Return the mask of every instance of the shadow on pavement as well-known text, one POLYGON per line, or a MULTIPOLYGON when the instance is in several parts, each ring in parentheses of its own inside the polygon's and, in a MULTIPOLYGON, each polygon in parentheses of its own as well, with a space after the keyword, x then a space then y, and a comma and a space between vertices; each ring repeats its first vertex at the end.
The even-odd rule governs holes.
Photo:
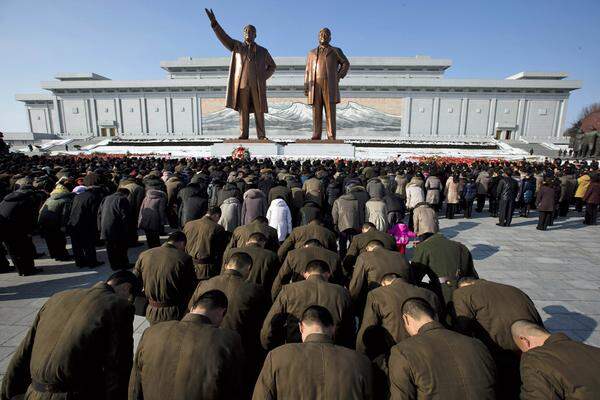
POLYGON ((581 313, 570 311, 562 305, 551 305, 543 307, 543 310, 551 316, 544 321, 544 325, 549 329, 554 331, 559 330, 565 330, 576 331, 581 340, 584 341, 588 339, 595 329, 598 323, 593 319, 581 313))
POLYGON ((471 251, 472 256, 474 260, 482 260, 487 258, 498 252, 500 249, 500 247, 491 245, 483 244, 475 244, 471 251))

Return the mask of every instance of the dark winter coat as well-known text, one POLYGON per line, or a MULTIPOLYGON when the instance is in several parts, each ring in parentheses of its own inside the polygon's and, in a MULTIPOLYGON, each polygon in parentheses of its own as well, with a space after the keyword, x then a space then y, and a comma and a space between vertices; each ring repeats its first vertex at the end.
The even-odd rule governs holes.
POLYGON ((128 230, 130 214, 130 205, 127 197, 117 192, 104 198, 100 205, 98 213, 98 224, 100 231, 101 239, 106 240, 127 242, 128 238, 128 230))
POLYGON ((538 211, 549 212, 553 212, 555 207, 555 193, 554 188, 548 185, 542 185, 536 197, 536 203, 538 211))
POLYGON ((303 207, 300 210, 300 225, 305 225, 309 223, 313 220, 321 216, 321 210, 318 205, 314 202, 309 200, 305 202, 303 207))
POLYGON ((70 212, 74 194, 70 192, 60 192, 53 194, 49 197, 41 208, 38 221, 42 230, 47 232, 59 230, 62 228, 66 228, 70 217, 70 212))
POLYGON ((200 184, 191 183, 179 191, 178 195, 179 203, 179 207, 178 214, 180 227, 183 227, 188 222, 200 218, 205 215, 208 208, 208 197, 205 186, 200 184))
POLYGON ((218 191, 217 200, 217 205, 220 206, 224 203, 225 200, 231 197, 237 198, 241 204, 242 200, 242 195, 239 189, 235 184, 231 183, 226 183, 222 189, 218 191))
POLYGON ((590 204, 600 204, 600 182, 591 182, 585 194, 583 199, 585 203, 590 204))
POLYGON ((267 211, 268 205, 266 201, 266 197, 262 191, 258 189, 250 189, 244 193, 243 198, 242 210, 241 212, 242 226, 250 223, 257 217, 261 216, 265 216, 267 211))
POLYGON ((22 235, 30 234, 34 229, 37 223, 38 214, 39 200, 36 196, 34 190, 24 189, 20 189, 7 195, 0 204, 0 216, 3 220, 3 224, 2 228, 3 232, 11 232, 11 234, 22 235))
POLYGON ((496 189, 496 196, 498 200, 501 200, 515 202, 518 192, 518 184, 516 180, 508 176, 503 176, 500 180, 496 189))
POLYGON ((160 232, 164 229, 164 225, 168 222, 166 213, 167 203, 167 197, 164 192, 152 189, 147 191, 146 196, 141 205, 138 220, 138 228, 149 231, 160 232))
POLYGON ((84 192, 76 195, 73 199, 68 224, 68 229, 69 233, 79 235, 87 235, 85 236, 95 238, 98 229, 97 224, 97 219, 98 211, 101 200, 101 195, 98 190, 90 188, 84 192))

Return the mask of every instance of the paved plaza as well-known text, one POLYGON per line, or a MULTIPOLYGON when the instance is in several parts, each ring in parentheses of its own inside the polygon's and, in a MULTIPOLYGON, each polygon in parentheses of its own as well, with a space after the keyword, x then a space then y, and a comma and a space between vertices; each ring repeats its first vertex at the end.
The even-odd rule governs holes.
MULTIPOLYGON (((534 301, 547 327, 552 331, 563 331, 573 338, 593 345, 600 346, 600 235, 600 227, 583 226, 581 216, 573 216, 558 221, 546 232, 536 231, 537 218, 534 213, 529 219, 515 217, 510 228, 496 227, 497 220, 489 217, 487 213, 481 214, 474 213, 475 219, 440 220, 443 233, 448 237, 466 244, 472 252, 476 268, 482 278, 517 286, 526 292, 534 301)), ((26 333, 38 310, 51 295, 59 291, 79 287, 87 287, 107 277, 111 271, 107 265, 93 270, 76 268, 73 262, 61 263, 44 258, 36 261, 36 265, 44 268, 44 272, 36 276, 20 277, 15 273, 0 274, 0 374, 4 374, 12 353, 26 333)), ((144 318, 136 316, 134 323, 136 345, 147 324, 144 318)), ((146 246, 130 249, 129 256, 132 261, 146 246)), ((35 240, 39 251, 47 252, 43 241, 35 240)), ((101 261, 106 261, 105 249, 100 249, 98 254, 101 261)))

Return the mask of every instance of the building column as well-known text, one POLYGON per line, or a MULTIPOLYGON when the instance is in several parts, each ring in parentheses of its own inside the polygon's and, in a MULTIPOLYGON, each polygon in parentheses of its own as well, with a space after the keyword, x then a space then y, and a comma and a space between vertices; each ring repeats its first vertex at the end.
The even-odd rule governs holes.
POLYGON ((27 121, 30 133, 33 133, 33 131, 31 117, 30 109, 26 103, 27 119, 27 121))
POLYGON ((406 136, 410 136, 411 111, 412 107, 412 98, 410 97, 406 97, 404 103, 404 109, 402 125, 402 133, 406 136))
POLYGON ((524 137, 523 122, 525 108, 525 104, 526 100, 522 99, 518 99, 518 103, 516 123, 517 125, 515 133, 515 139, 519 139, 522 137, 524 137))
POLYGON ((560 104, 564 101, 560 100, 556 106, 554 114, 554 118, 552 132, 552 136, 555 136, 555 132, 557 132, 560 130, 559 128, 561 116, 560 114, 562 106, 562 104, 560 104))
POLYGON ((489 112, 488 129, 487 136, 490 137, 495 137, 495 131, 494 133, 496 114, 496 109, 497 99, 493 97, 490 101, 489 112))
POLYGON ((148 133, 147 109, 147 105, 145 96, 139 99, 140 109, 140 113, 141 123, 142 133, 148 133))
POLYGON ((122 113, 122 108, 121 99, 116 97, 115 102, 115 106, 117 121, 118 127, 117 132, 121 134, 124 134, 123 118, 122 113))
POLYGON ((53 128, 53 133, 57 133, 59 134, 64 132, 62 119, 58 101, 56 96, 53 95, 53 110, 54 116, 53 121, 55 125, 53 128))
POLYGON ((97 107, 96 99, 93 96, 90 100, 91 113, 92 119, 93 131, 95 137, 99 136, 98 122, 97 107))
POLYGON ((46 129, 47 133, 55 133, 53 132, 52 123, 52 117, 50 107, 50 103, 46 103, 45 112, 46 125, 47 127, 46 129))
POLYGON ((466 136, 466 127, 469 99, 467 98, 462 98, 461 105, 461 110, 459 124, 459 136, 463 136, 462 137, 466 136))
POLYGON ((433 100, 432 116, 431 129, 431 135, 437 136, 438 134, 439 119, 440 105, 440 98, 436 96, 433 100))
POLYGON ((197 104, 197 116, 198 130, 198 134, 201 135, 203 134, 203 129, 202 122, 203 124, 202 105, 202 98, 199 98, 196 94, 197 104))
POLYGON ((173 133, 174 126, 173 121, 173 108, 172 97, 169 95, 166 99, 167 125, 167 133, 173 133))
POLYGON ((90 104, 90 99, 84 99, 83 101, 84 105, 84 109, 86 125, 87 129, 86 135, 89 135, 92 131, 91 113, 90 104))
POLYGON ((564 130, 564 125, 566 117, 567 109, 567 101, 568 100, 565 99, 561 100, 560 109, 560 114, 559 121, 557 129, 555 133, 555 138, 560 138, 563 130, 564 130))

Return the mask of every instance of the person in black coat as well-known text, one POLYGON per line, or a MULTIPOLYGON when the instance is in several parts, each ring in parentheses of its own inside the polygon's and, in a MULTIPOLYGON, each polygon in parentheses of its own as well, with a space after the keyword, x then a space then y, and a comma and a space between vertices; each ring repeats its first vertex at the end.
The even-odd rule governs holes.
POLYGON ((512 177, 512 171, 508 168, 504 170, 502 177, 498 183, 497 192, 499 220, 498 226, 510 226, 511 223, 515 205, 515 201, 518 191, 518 184, 512 177))
POLYGON ((389 226, 392 227, 398 223, 402 223, 405 217, 406 208, 404 199, 400 195, 396 193, 389 193, 383 198, 386 205, 388 212, 387 218, 389 226))
POLYGON ((208 209, 208 196, 206 184, 198 182, 199 183, 191 183, 179 191, 178 198, 179 207, 178 211, 179 227, 182 228, 188 222, 200 218, 205 215, 208 209))
POLYGON ((24 186, 19 189, 7 195, 0 204, 0 231, 2 236, 0 238, 6 245, 9 255, 12 260, 20 276, 32 275, 41 271, 43 269, 34 267, 35 248, 32 241, 31 235, 37 223, 37 212, 39 208, 39 199, 34 190, 28 186, 24 186))
POLYGON ((498 217, 498 207, 497 188, 501 178, 498 174, 498 172, 494 171, 490 180, 488 187, 489 211, 492 217, 498 217))
POLYGON ((129 263, 127 251, 128 249, 128 227, 130 215, 130 205, 128 200, 129 190, 122 188, 118 188, 117 192, 106 197, 102 201, 99 208, 98 217, 98 225, 100 228, 101 239, 106 240, 106 249, 108 258, 110 265, 113 270, 133 268, 129 263))
POLYGON ((542 230, 546 230, 549 225, 550 225, 555 206, 555 191, 553 187, 553 182, 549 179, 545 179, 539 191, 536 196, 536 205, 539 212, 539 220, 538 225, 535 229, 542 230))
POLYGON ((300 210, 300 226, 305 225, 316 219, 321 219, 321 210, 318 204, 310 200, 305 201, 303 206, 300 210))
POLYGON ((102 194, 98 188, 80 186, 75 189, 76 196, 74 197, 67 225, 67 231, 70 235, 75 263, 79 268, 86 267, 92 268, 104 264, 101 262, 97 261, 95 243, 98 230, 97 221, 97 216, 102 194))

